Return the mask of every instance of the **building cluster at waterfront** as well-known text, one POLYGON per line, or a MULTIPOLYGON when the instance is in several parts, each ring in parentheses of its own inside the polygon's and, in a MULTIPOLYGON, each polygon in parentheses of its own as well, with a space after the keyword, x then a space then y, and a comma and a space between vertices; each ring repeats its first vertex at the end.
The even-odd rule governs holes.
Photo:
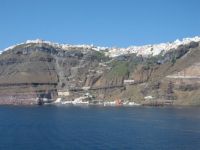
MULTIPOLYGON (((87 93, 83 96, 79 97, 72 100, 62 100, 64 99, 60 97, 55 100, 57 101, 51 102, 51 104, 62 105, 66 105, 83 106, 93 105, 102 106, 138 106, 141 104, 138 104, 132 101, 128 101, 127 99, 127 101, 119 99, 113 100, 112 101, 106 100, 107 101, 103 100, 100 100, 94 99, 92 95, 89 93, 87 93)), ((65 97, 67 93, 68 92, 65 92, 65 97)), ((58 93, 62 95, 64 94, 62 93, 58 93)))

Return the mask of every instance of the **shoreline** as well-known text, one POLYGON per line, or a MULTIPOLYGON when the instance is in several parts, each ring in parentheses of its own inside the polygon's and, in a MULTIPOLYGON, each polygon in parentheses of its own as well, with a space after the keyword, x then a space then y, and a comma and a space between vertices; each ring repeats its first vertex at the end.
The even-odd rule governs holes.
POLYGON ((80 105, 64 104, 45 104, 41 105, 35 104, 0 104, 0 107, 5 106, 23 107, 42 107, 40 108, 45 107, 51 106, 62 107, 91 107, 108 108, 131 108, 131 107, 135 108, 137 107, 144 108, 148 107, 153 108, 200 108, 200 105, 174 105, 176 104, 170 105, 142 105, 144 104, 136 105, 123 105, 119 106, 113 105, 105 105, 107 106, 101 105, 96 105, 92 104, 84 105, 80 105))

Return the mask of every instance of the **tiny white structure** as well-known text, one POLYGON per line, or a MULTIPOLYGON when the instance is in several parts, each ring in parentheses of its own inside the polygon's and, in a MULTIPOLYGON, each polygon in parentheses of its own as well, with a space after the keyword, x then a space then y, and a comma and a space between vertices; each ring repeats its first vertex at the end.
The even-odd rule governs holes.
POLYGON ((128 106, 140 106, 140 104, 134 102, 130 102, 129 101, 128 106))
POLYGON ((85 93, 84 96, 86 96, 88 98, 92 98, 93 96, 89 93, 85 93))
POLYGON ((109 102, 104 102, 104 106, 116 106, 116 102, 114 101, 107 101, 109 102))
POLYGON ((60 103, 62 104, 72 104, 72 101, 64 101, 62 102, 60 103))
POLYGON ((69 96, 70 95, 69 91, 58 91, 58 96, 69 96))
POLYGON ((124 84, 132 84, 136 81, 133 80, 124 80, 124 84))
POLYGON ((151 96, 147 96, 143 98, 146 100, 149 100, 154 98, 151 96))
POLYGON ((98 70, 96 71, 98 74, 102 74, 104 72, 102 70, 98 70))
POLYGON ((89 103, 89 101, 82 101, 88 97, 80 97, 75 99, 72 101, 73 106, 74 105, 88 105, 89 103))
POLYGON ((86 91, 90 89, 90 86, 86 86, 84 87, 81 88, 86 91))
POLYGON ((61 100, 61 98, 57 98, 56 101, 52 102, 56 104, 61 103, 62 98, 61 100))

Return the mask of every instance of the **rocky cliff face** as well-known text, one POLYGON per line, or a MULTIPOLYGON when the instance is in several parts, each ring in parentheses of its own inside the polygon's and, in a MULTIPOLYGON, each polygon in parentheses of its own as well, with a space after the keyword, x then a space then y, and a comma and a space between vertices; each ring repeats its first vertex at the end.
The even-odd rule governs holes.
POLYGON ((157 102, 169 102, 179 105, 199 105, 200 103, 200 55, 200 49, 199 42, 195 41, 188 42, 184 45, 180 45, 174 49, 168 50, 164 52, 161 49, 159 54, 154 56, 150 55, 139 55, 135 53, 126 53, 112 57, 107 55, 111 52, 108 48, 100 50, 91 46, 74 46, 58 45, 40 41, 36 42, 31 41, 9 48, 0 55, 0 104, 41 104, 44 102, 54 101, 56 98, 61 97, 65 100, 70 100, 88 93, 92 94, 96 99, 111 100, 119 98, 140 103, 149 104, 157 102), (66 92, 69 94, 61 94, 66 92))

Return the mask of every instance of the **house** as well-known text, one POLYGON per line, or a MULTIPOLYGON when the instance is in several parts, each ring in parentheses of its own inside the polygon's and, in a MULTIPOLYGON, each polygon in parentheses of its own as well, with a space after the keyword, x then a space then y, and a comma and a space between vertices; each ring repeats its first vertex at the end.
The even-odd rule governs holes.
POLYGON ((70 94, 70 92, 68 91, 58 91, 58 96, 69 96, 70 94))
POLYGON ((124 80, 124 84, 127 85, 134 84, 135 81, 133 80, 124 80))
POLYGON ((90 86, 89 86, 82 87, 83 90, 86 91, 90 89, 90 86))

